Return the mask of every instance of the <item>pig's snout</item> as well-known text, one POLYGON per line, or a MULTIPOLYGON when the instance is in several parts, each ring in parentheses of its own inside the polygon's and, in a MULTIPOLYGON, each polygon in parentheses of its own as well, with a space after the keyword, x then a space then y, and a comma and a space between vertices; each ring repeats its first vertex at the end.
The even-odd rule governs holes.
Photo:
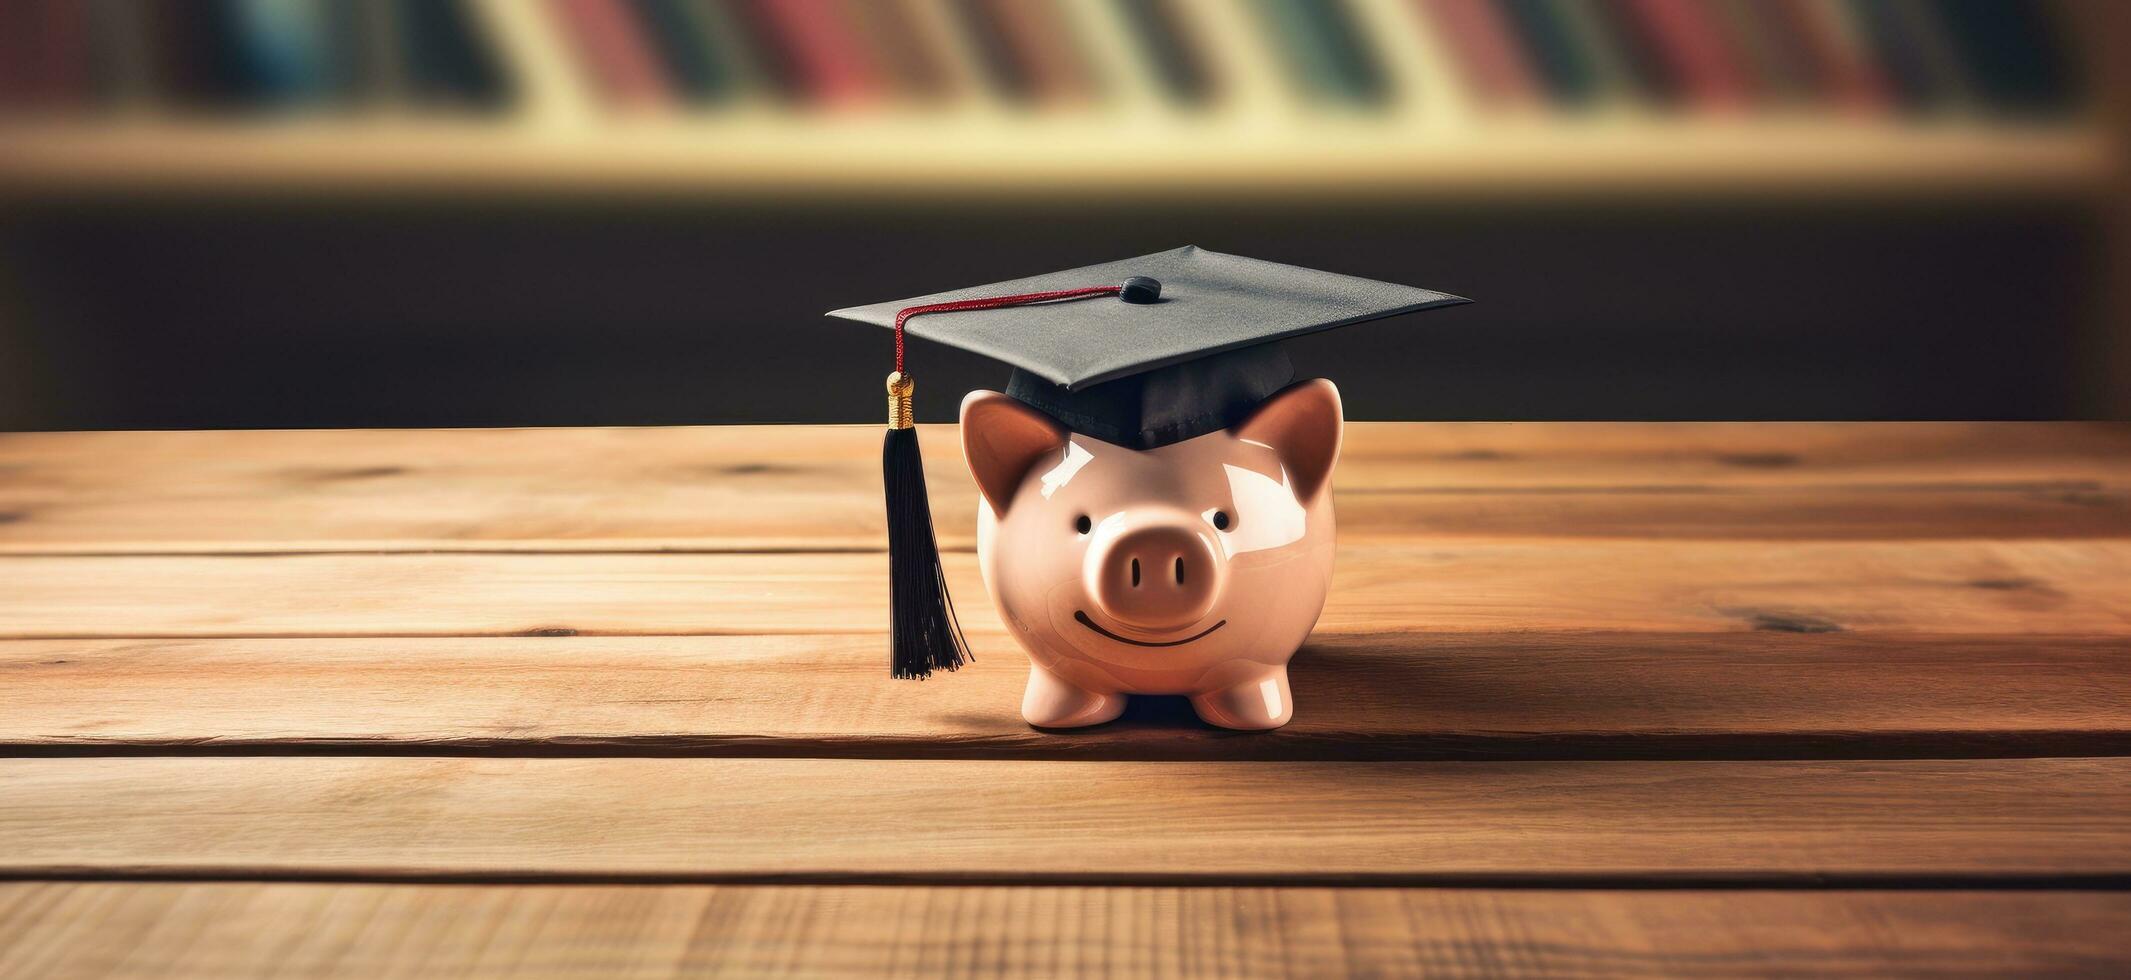
POLYGON ((1112 533, 1099 532, 1088 553, 1083 576, 1088 593, 1100 611, 1115 622, 1152 632, 1180 629, 1200 621, 1210 612, 1225 583, 1227 564, 1219 556, 1210 532, 1195 526, 1201 522, 1186 514, 1171 518, 1137 521, 1112 533))

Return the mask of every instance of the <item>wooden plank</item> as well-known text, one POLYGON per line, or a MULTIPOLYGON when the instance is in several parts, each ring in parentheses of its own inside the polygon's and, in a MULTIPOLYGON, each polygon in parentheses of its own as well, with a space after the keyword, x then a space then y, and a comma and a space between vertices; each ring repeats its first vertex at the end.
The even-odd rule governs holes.
MULTIPOLYGON (((856 484, 798 491, 764 490, 744 501, 674 503, 675 497, 705 498, 709 492, 664 495, 665 502, 585 502, 564 494, 545 495, 516 514, 471 514, 446 528, 453 514, 421 503, 317 501, 293 493, 251 512, 249 502, 159 515, 113 514, 113 524, 70 523, 91 515, 52 507, 0 511, 0 555, 73 555, 441 552, 494 553, 668 552, 673 553, 800 552, 879 552, 885 544, 880 489, 856 484), (128 531, 123 522, 138 517, 143 524, 128 531)), ((2084 482, 2014 481, 1990 486, 1878 487, 1561 487, 1335 491, 1340 532, 1351 539, 1472 538, 1846 540, 2131 538, 2131 488, 2084 482)), ((974 488, 955 474, 932 483, 939 547, 949 553, 975 550, 974 488)), ((466 507, 482 511, 511 501, 498 498, 469 500, 466 507)), ((427 487, 395 489, 410 500, 427 499, 427 487)), ((455 486, 438 499, 473 495, 455 486)))
POLYGON ((852 636, 34 641, 0 642, 0 675, 9 707, 0 713, 0 751, 289 751, 332 747, 364 751, 650 753, 862 757, 1223 759, 1638 758, 1876 758, 2131 754, 2131 662, 2125 639, 1909 637, 1759 632, 1742 634, 1359 634, 1314 640, 1293 663, 1297 718, 1284 730, 1245 738, 1197 725, 1180 699, 1138 699, 1124 721, 1069 735, 1030 730, 1017 713, 1027 661, 994 642, 965 670, 927 684, 889 683, 879 640, 852 636))
MULTIPOLYGON (((1567 630, 1677 632, 1775 630, 1979 634, 2031 633, 2124 635, 2131 620, 2131 541, 1735 542, 1446 541, 1405 544, 1350 543, 1343 548, 1320 632, 1567 630)), ((878 632, 885 621, 886 583, 881 555, 577 554, 573 555, 332 554, 324 555, 53 557, 0 556, 0 637, 284 636, 763 633, 878 632)), ((982 635, 1002 628, 985 600, 972 555, 951 555, 946 563, 965 627, 982 635)))
POLYGON ((140 757, 0 759, 0 876, 468 878, 1099 883, 1395 883, 1668 880, 1704 881, 2123 880, 2131 866, 2131 759, 1857 762, 1514 762, 1284 763, 632 758, 140 757))
POLYGON ((1519 891, 1456 889, 709 886, 562 886, 203 883, 0 882, 0 976, 372 978, 411 975, 666 977, 678 975, 924 976, 1494 976, 1505 975, 1732 977, 1818 975, 2109 975, 2131 970, 2131 894, 2084 892, 1519 891))
MULTIPOLYGON (((878 550, 881 537, 877 428, 808 426, 637 429, 54 433, 0 434, 0 554, 364 550, 878 550)), ((1362 424, 1352 426, 1338 480, 1342 525, 1351 534, 1508 535, 1808 538, 2131 536, 2131 426, 2083 424, 1839 425, 1701 424, 1362 424)), ((934 426, 924 432, 943 547, 970 548, 975 498, 950 426, 934 426)))

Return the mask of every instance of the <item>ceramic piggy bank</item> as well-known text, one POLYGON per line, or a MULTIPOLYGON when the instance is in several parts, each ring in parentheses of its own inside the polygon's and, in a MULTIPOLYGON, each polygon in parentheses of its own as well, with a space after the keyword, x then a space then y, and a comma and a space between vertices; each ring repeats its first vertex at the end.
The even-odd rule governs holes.
POLYGON ((965 457, 980 489, 978 544, 983 578, 1002 618, 1033 661, 1022 710, 1027 722, 1042 727, 1090 726, 1118 717, 1131 694, 1186 695, 1202 720, 1226 728, 1260 730, 1284 726, 1294 711, 1286 665, 1314 626, 1327 596, 1335 554, 1330 478, 1340 448, 1343 420, 1337 388, 1321 378, 1280 389, 1236 425, 1159 447, 1137 451, 1073 432, 1007 394, 972 392, 960 407, 965 457))
POLYGON ((957 290, 835 310, 829 315, 893 330, 895 360, 886 384, 889 422, 882 453, 889 576, 889 676, 915 680, 960 667, 967 658, 933 529, 918 439, 906 340, 936 343, 1003 362, 1011 369, 1003 392, 976 391, 961 405, 963 452, 981 490, 979 542, 981 571, 998 611, 1033 661, 1022 713, 1035 726, 1064 728, 1116 719, 1131 694, 1185 695, 1207 723, 1238 729, 1272 729, 1289 722, 1294 709, 1285 667, 1322 612, 1335 553, 1329 482, 1343 436, 1340 397, 1330 381, 1298 381, 1286 340, 1469 301, 1451 294, 1185 246, 1160 253, 957 290))

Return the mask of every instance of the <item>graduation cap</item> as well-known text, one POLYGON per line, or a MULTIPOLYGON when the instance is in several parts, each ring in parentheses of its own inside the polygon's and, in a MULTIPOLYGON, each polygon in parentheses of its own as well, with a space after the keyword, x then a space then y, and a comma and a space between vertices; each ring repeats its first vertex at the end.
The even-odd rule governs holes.
POLYGON ((905 368, 905 334, 985 355, 1012 366, 1005 393, 1053 419, 1068 430, 1130 449, 1151 449, 1229 428, 1296 380, 1283 339, 1385 317, 1470 302, 1451 294, 1186 247, 1160 253, 999 283, 832 311, 827 315, 893 329, 896 370, 887 377, 889 429, 883 451, 891 568, 891 674, 921 679, 935 669, 955 670, 967 657, 940 566, 914 429, 913 384, 905 368))

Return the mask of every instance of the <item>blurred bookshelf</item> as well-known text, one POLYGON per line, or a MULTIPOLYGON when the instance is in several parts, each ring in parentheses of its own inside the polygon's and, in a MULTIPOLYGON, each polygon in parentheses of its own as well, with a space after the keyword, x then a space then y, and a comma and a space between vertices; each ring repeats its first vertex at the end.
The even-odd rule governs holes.
MULTIPOLYGON (((1481 300, 1444 318, 1293 345, 1299 370, 1340 378, 1353 418, 2131 418, 2131 178, 2131 3, 2112 0, 0 0, 0 428, 602 424, 874 420, 883 338, 822 321, 821 310, 1189 244, 1444 289, 1481 300)), ((946 350, 923 351, 932 391, 997 385, 996 366, 946 350)), ((951 418, 954 399, 936 398, 927 420, 951 418)))
POLYGON ((2114 140, 2093 109, 2071 19, 2056 6, 1944 0, 10 0, 0 6, 0 97, 0 188, 18 193, 145 188, 351 192, 408 189, 926 195, 1084 190, 1212 195, 1283 190, 1320 197, 1733 192, 1985 194, 2096 189, 2117 175, 2114 140))

